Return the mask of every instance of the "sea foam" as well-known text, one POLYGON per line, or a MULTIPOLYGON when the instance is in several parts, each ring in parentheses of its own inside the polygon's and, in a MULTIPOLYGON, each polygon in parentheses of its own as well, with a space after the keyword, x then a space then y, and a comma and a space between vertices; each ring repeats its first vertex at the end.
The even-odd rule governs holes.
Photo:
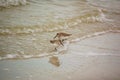
POLYGON ((6 7, 15 6, 22 5, 26 5, 27 1, 25 0, 0 0, 0 7, 6 7))

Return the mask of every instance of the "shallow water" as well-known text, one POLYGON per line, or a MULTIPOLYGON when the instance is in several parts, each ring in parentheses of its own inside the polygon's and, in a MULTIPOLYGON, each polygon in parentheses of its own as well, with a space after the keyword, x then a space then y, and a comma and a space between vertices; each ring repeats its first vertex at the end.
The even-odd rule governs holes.
MULTIPOLYGON (((14 58, 24 58, 39 57, 48 55, 52 54, 56 54, 57 53, 53 51, 55 47, 51 44, 50 44, 49 40, 53 39, 57 32, 65 32, 70 33, 73 35, 69 38, 69 42, 77 38, 81 38, 83 37, 87 38, 88 35, 92 35, 101 33, 102 32, 114 31, 119 31, 120 29, 119 25, 120 17, 120 10, 119 5, 120 1, 118 0, 113 0, 115 1, 109 0, 69 0, 71 1, 65 0, 60 0, 62 1, 56 0, 18 0, 18 2, 13 2, 15 1, 11 2, 6 5, 0 5, 0 53, 1 59, 14 58), (19 4, 14 5, 12 4, 17 3, 19 4), (115 4, 112 7, 111 4, 115 4), (21 1, 23 1, 24 5, 21 1)), ((10 0, 8 0, 9 3, 10 0)))
POLYGON ((82 40, 79 42, 71 43, 68 48, 68 51, 64 52, 67 54, 50 55, 52 56, 47 57, 34 59, 20 60, 4 60, 0 61, 0 80, 49 80, 47 79, 52 80, 119 80, 120 78, 120 68, 119 70, 120 64, 120 33, 106 33, 106 34, 93 37, 82 40))

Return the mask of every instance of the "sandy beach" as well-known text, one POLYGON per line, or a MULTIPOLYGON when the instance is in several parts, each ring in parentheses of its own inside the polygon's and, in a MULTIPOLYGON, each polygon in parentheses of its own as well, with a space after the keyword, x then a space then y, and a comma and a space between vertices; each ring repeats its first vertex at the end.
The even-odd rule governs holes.
POLYGON ((0 80, 120 80, 120 38, 120 33, 106 33, 106 34, 93 37, 82 40, 78 42, 72 43, 69 45, 68 49, 64 54, 60 54, 46 57, 40 58, 36 58, 21 60, 1 60, 0 63, 0 80))
POLYGON ((0 80, 120 80, 120 22, 120 0, 0 0, 0 80), (63 35, 59 35, 55 39, 55 35, 59 33, 66 33, 63 35), (65 36, 65 34, 73 34, 69 36, 65 36), (53 43, 57 43, 54 46, 53 43))

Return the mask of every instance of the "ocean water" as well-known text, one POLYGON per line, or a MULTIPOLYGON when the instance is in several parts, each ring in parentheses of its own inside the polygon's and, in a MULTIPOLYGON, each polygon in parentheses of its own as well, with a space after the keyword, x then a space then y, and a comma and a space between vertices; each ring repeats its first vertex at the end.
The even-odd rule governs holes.
POLYGON ((69 42, 79 41, 79 40, 93 36, 96 36, 100 34, 103 34, 110 31, 119 32, 120 32, 120 26, 119 28, 120 22, 120 0, 1 0, 0 3, 0 59, 20 59, 36 57, 49 56, 49 55, 58 54, 62 52, 63 50, 67 50, 67 46, 69 46, 69 42), (63 32, 70 33, 73 35, 68 38, 68 42, 66 42, 64 49, 59 48, 58 51, 54 51, 55 46, 50 43, 49 41, 53 39, 57 32, 63 32))

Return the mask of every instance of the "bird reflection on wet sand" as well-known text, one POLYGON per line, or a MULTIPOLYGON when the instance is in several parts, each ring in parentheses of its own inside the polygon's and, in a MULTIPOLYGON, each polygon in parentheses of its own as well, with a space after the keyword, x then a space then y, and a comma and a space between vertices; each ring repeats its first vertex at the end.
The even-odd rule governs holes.
POLYGON ((53 56, 49 58, 49 63, 50 63, 55 66, 58 67, 60 66, 60 62, 58 57, 57 56, 53 56))

